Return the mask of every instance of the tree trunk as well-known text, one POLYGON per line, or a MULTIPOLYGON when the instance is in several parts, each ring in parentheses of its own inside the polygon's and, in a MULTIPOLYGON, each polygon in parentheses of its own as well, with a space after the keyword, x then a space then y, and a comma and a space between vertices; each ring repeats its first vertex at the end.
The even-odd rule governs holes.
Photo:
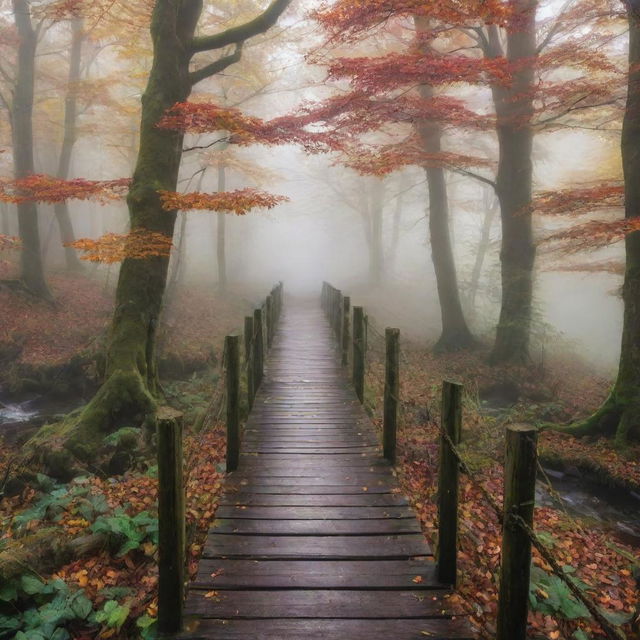
MULTIPOLYGON (((151 37, 153 44, 153 62, 142 101, 139 153, 127 200, 131 232, 155 232, 172 239, 177 211, 166 211, 162 206, 159 191, 176 191, 183 146, 184 133, 157 127, 158 122, 170 107, 187 99, 194 84, 208 75, 214 75, 238 61, 243 41, 271 28, 291 0, 274 0, 262 14, 246 23, 216 34, 195 38, 194 34, 203 6, 202 0, 156 0, 151 21, 151 37), (189 62, 197 52, 224 48, 230 44, 236 44, 236 52, 189 74, 189 62)), ((82 461, 92 462, 105 434, 124 426, 139 425, 155 429, 159 387, 156 363, 156 338, 168 270, 169 255, 138 257, 129 256, 123 261, 119 274, 114 312, 106 350, 105 381, 92 400, 77 417, 72 415, 64 422, 48 427, 32 439, 33 446, 54 433, 61 434, 66 451, 82 461)))
POLYGON ((0 232, 2 235, 9 236, 11 235, 10 231, 9 210, 8 203, 4 202, 0 202, 0 232))
POLYGON ((497 210, 497 206, 498 202, 495 200, 490 204, 485 191, 485 212, 479 241, 471 277, 468 302, 469 306, 469 311, 473 313, 475 310, 475 304, 484 263, 491 239, 491 231, 497 210))
MULTIPOLYGON (((429 221, 430 243, 440 305, 442 329, 440 337, 433 348, 437 352, 456 351, 472 347, 476 343, 466 323, 461 302, 449 226, 449 209, 444 169, 439 167, 425 167, 429 197, 429 221)), ((417 124, 417 131, 420 137, 423 149, 428 154, 439 154, 442 149, 442 127, 434 121, 422 121, 417 124)), ((430 27, 428 18, 414 17, 418 37, 429 32, 430 27)), ((427 85, 420 85, 419 89, 420 97, 426 100, 434 96, 433 88, 427 85)), ((429 44, 422 42, 420 46, 426 48, 429 44)))
POLYGON ((368 205, 370 229, 371 230, 369 247, 370 251, 369 276, 370 284, 376 287, 380 286, 382 282, 384 269, 383 250, 383 213, 384 205, 383 201, 384 193, 384 186, 382 180, 375 178, 371 186, 369 206, 368 205))
MULTIPOLYGON (((491 356, 491 363, 526 363, 529 359, 529 344, 532 312, 533 274, 535 255, 532 226, 532 153, 533 131, 531 126, 534 92, 534 68, 533 61, 536 57, 536 18, 537 0, 511 0, 510 4, 513 10, 507 30, 507 59, 512 69, 512 82, 508 89, 498 86, 492 87, 497 117, 497 130, 499 145, 499 161, 497 179, 497 192, 501 209, 502 233, 501 259, 502 301, 495 342, 491 356)), ((497 45, 497 29, 491 28, 497 45)))
MULTIPOLYGON (((221 291, 225 291, 227 287, 226 241, 226 213, 217 213, 217 232, 216 245, 217 249, 216 254, 217 259, 218 281, 218 286, 221 291)), ((226 190, 226 166, 221 162, 218 167, 218 191, 222 192, 226 190)))
POLYGON ((389 253, 388 266, 388 271, 395 274, 396 268, 398 249, 400 237, 400 231, 403 209, 403 192, 405 183, 404 176, 400 179, 400 190, 396 198, 396 206, 394 211, 392 227, 392 234, 389 253))
MULTIPOLYGON (((35 58, 37 43, 37 34, 32 25, 28 0, 13 0, 13 9, 19 40, 17 56, 17 68, 11 117, 14 164, 14 174, 16 179, 24 178, 34 173, 33 135, 33 125, 32 121, 35 77, 35 58)), ((47 299, 51 299, 51 295, 45 279, 41 252, 38 222, 38 210, 35 202, 22 202, 17 205, 19 229, 19 234, 22 242, 21 261, 21 277, 26 288, 35 295, 47 299)))
MULTIPOLYGON (((69 175, 72 151, 76 141, 78 84, 81 78, 81 66, 82 46, 84 38, 84 26, 82 18, 75 18, 71 20, 72 30, 72 37, 69 64, 68 84, 65 99, 64 126, 64 132, 57 170, 57 178, 67 179, 69 175)), ((54 211, 57 222, 62 243, 66 245, 75 241, 75 236, 67 201, 54 204, 54 211)), ((65 256, 66 266, 69 271, 80 271, 84 268, 75 249, 69 246, 65 246, 65 256)))
MULTIPOLYGON (((616 446, 622 448, 632 439, 637 441, 640 437, 640 230, 627 235, 625 242, 626 256, 626 268, 623 288, 624 316, 620 359, 617 379, 609 396, 600 409, 586 421, 569 426, 566 430, 576 435, 614 435, 616 446)), ((627 102, 622 131, 622 156, 625 187, 625 219, 640 217, 640 112, 640 12, 627 2, 627 9, 629 24, 629 73, 627 102)))
MULTIPOLYGON (((127 425, 144 423, 148 426, 154 423, 158 387, 155 346, 158 323, 167 276, 169 257, 162 255, 138 259, 128 256, 121 266, 116 294, 116 303, 107 348, 105 382, 81 414, 79 424, 67 446, 77 457, 82 458, 82 446, 109 431, 127 425)), ((182 132, 157 128, 156 123, 173 104, 187 100, 191 88, 188 73, 189 56, 184 53, 192 37, 196 21, 187 12, 195 4, 178 0, 158 0, 155 5, 151 27, 154 57, 146 89, 143 96, 139 154, 127 200, 132 231, 153 232, 172 238, 177 212, 163 210, 157 190, 176 191, 183 141, 182 132)))

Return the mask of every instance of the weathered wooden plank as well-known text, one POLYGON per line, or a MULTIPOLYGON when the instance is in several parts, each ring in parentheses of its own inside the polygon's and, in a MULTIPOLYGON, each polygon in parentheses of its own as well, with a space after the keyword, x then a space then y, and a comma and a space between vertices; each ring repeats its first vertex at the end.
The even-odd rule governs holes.
POLYGON ((379 592, 360 590, 221 591, 217 596, 207 598, 204 590, 193 589, 186 603, 186 614, 212 618, 225 618, 232 617, 238 619, 273 618, 365 618, 369 619, 392 618, 440 618, 449 616, 451 609, 447 603, 448 590, 434 590, 427 593, 419 590, 395 591, 384 592, 383 598, 379 592))
POLYGON ((341 519, 337 520, 319 519, 314 520, 310 519, 295 520, 287 519, 274 520, 270 519, 224 519, 220 518, 213 522, 212 533, 273 536, 280 535, 328 536, 341 535, 388 535, 397 534, 420 533, 421 529, 415 518, 373 519, 361 519, 353 520, 341 519))
POLYGON ((181 636, 185 640, 203 640, 211 638, 218 640, 247 640, 251 639, 270 640, 423 640, 473 640, 474 636, 470 632, 465 620, 431 619, 418 618, 406 620, 391 619, 387 620, 352 619, 335 620, 325 619, 302 619, 243 620, 231 619, 203 620, 197 627, 181 636))
POLYGON ((409 518, 415 518, 413 511, 407 506, 366 507, 358 506, 347 507, 327 506, 313 506, 309 507, 291 506, 239 506, 221 505, 215 514, 220 518, 229 519, 250 519, 299 520, 337 519, 341 518, 350 519, 409 518))
POLYGON ((308 495, 302 494, 296 495, 263 494, 243 492, 242 493, 223 495, 219 501, 219 505, 286 506, 298 506, 302 507, 323 506, 355 507, 360 506, 380 506, 388 507, 408 505, 407 499, 400 495, 387 493, 383 494, 372 494, 368 493, 339 495, 328 494, 320 495, 308 495))
POLYGON ((359 559, 376 558, 399 559, 433 555, 422 534, 407 534, 383 536, 254 536, 217 534, 213 532, 208 536, 203 553, 204 558, 222 557, 267 558, 287 559, 304 558, 309 560, 318 559, 359 559))
POLYGON ((329 561, 317 560, 311 564, 307 561, 293 560, 250 560, 210 559, 201 561, 194 584, 202 588, 217 589, 289 589, 293 588, 308 589, 335 589, 392 590, 403 589, 430 590, 444 587, 435 581, 435 564, 432 557, 420 560, 338 561, 329 561))
MULTIPOLYGON (((301 494, 310 496, 313 495, 332 495, 367 494, 393 493, 391 483, 385 483, 384 486, 374 482, 369 485, 346 484, 328 485, 324 486, 304 483, 299 483, 283 484, 277 485, 270 482, 256 483, 251 486, 251 491, 255 494, 271 494, 294 495, 301 494)), ((246 491, 248 487, 245 485, 229 483, 226 493, 231 496, 240 491, 246 491)))
POLYGON ((232 477, 228 486, 263 484, 291 484, 296 483, 300 485, 327 485, 332 484, 365 486, 374 484, 379 486, 388 485, 395 488, 396 486, 387 472, 377 472, 350 473, 336 468, 332 473, 326 472, 321 474, 317 469, 307 473, 303 468, 299 475, 290 475, 290 471, 282 469, 279 474, 273 473, 261 473, 257 470, 250 473, 243 472, 241 475, 232 477))

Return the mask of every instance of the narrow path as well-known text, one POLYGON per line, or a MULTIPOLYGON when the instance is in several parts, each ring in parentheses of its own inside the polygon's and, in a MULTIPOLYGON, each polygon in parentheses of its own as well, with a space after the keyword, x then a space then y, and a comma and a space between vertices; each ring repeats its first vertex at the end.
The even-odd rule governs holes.
POLYGON ((187 616, 193 616, 184 639, 249 640, 385 640, 473 638, 465 622, 447 615, 446 589, 435 582, 432 552, 425 541, 415 517, 377 445, 373 427, 359 403, 336 356, 331 333, 317 302, 288 301, 269 357, 267 372, 244 434, 240 469, 230 476, 187 601, 187 616))

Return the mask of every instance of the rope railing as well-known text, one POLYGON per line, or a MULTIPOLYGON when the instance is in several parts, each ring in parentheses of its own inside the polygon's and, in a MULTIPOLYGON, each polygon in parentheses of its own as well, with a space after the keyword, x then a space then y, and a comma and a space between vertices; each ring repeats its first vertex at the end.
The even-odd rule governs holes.
MULTIPOLYGON (((440 424, 429 418, 428 422, 436 428, 440 438, 440 459, 438 473, 438 547, 436 556, 438 580, 455 586, 457 570, 458 514, 458 473, 465 474, 490 506, 503 530, 499 588, 498 618, 496 640, 526 640, 532 546, 536 548, 553 573, 566 584, 572 595, 584 605, 609 640, 626 640, 625 634, 608 620, 591 597, 564 571, 549 548, 534 531, 533 522, 536 477, 539 464, 537 457, 537 429, 527 425, 506 425, 504 473, 505 477, 504 498, 502 507, 472 470, 459 451, 462 421, 462 385, 444 380, 442 390, 442 407, 440 424)), ((364 403, 364 392, 367 348, 385 362, 385 384, 383 418, 383 440, 385 457, 394 463, 398 408, 403 406, 398 397, 398 357, 408 366, 410 360, 399 345, 399 330, 386 329, 384 335, 366 315, 362 307, 354 306, 350 317, 351 299, 342 295, 340 290, 325 282, 322 288, 322 307, 335 333, 341 350, 351 322, 353 326, 352 355, 354 387, 360 401, 364 403), (393 369, 391 388, 388 379, 390 365, 393 369)))

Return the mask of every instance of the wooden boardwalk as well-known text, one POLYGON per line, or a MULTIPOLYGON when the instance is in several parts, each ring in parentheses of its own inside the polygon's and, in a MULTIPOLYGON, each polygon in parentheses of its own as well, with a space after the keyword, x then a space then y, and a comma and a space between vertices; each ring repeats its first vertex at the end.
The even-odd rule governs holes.
POLYGON ((446 587, 435 582, 432 553, 376 442, 372 424, 361 407, 338 361, 330 329, 316 302, 294 302, 286 306, 269 356, 267 372, 243 436, 240 470, 230 475, 195 580, 190 589, 186 607, 189 631, 180 638, 228 640, 384 640, 473 638, 464 620, 447 615, 446 587))

